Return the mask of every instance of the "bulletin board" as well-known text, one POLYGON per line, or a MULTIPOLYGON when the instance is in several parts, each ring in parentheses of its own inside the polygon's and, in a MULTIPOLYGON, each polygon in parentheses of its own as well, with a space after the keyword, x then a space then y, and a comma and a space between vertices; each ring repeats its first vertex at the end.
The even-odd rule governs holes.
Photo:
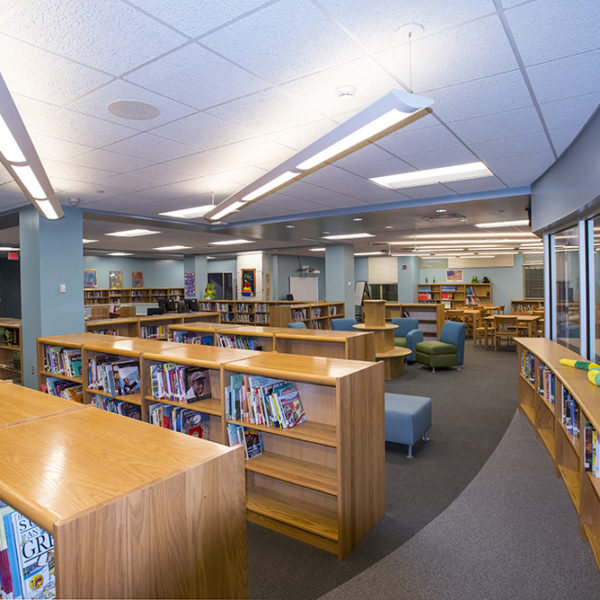
POLYGON ((318 288, 318 277, 299 277, 289 276, 290 293, 295 301, 318 302, 319 297, 318 288))

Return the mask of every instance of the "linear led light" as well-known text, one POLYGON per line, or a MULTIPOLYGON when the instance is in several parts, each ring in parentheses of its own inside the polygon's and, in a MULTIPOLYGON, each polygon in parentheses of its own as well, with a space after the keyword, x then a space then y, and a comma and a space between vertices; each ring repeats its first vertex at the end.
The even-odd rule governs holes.
POLYGON ((282 163, 258 179, 222 201, 214 210, 206 214, 204 218, 210 221, 218 220, 216 212, 240 199, 251 202, 268 193, 319 168, 387 135, 408 124, 430 113, 434 100, 399 90, 393 90, 282 163))
POLYGON ((2 246, 0 246, 0 251, 19 251, 20 249, 18 248, 2 246))
POLYGON ((82 239, 82 243, 84 244, 89 243, 93 243, 98 241, 99 240, 86 239, 82 239))
POLYGON ((367 252, 360 252, 354 253, 354 256, 373 256, 375 255, 384 256, 381 251, 371 251, 367 252))
POLYGON ((234 212, 246 204, 246 201, 236 201, 221 210, 217 213, 211 216, 207 217, 211 220, 217 221, 221 219, 221 218, 234 212))
POLYGON ((318 247, 314 248, 310 248, 309 251, 316 252, 321 252, 326 250, 326 248, 324 247, 318 247))
POLYGON ((493 176, 493 173, 481 162, 474 162, 469 163, 439 168, 396 174, 386 176, 369 178, 375 183, 390 189, 396 189, 456 181, 493 176))
POLYGON ((268 182, 264 184, 255 190, 243 196, 242 200, 246 202, 252 201, 298 176, 300 174, 291 171, 287 171, 268 182))
POLYGON ((492 237, 511 238, 519 238, 534 239, 539 241, 539 237, 532 233, 510 233, 486 232, 484 233, 465 233, 443 234, 419 234, 412 236, 415 239, 444 239, 459 238, 457 239, 466 238, 488 238, 492 237))
POLYGON ((486 223, 479 223, 475 224, 476 227, 481 228, 495 228, 517 226, 529 226, 529 219, 524 219, 522 220, 505 221, 486 223))
POLYGON ((8 89, 0 74, 0 160, 26 197, 36 208, 40 214, 49 219, 59 219, 65 215, 44 169, 34 146, 8 89))
POLYGON ((120 252, 110 252, 112 253, 108 253, 107 256, 132 256, 133 254, 134 253, 120 252))
POLYGON ((323 236, 323 239, 335 240, 352 239, 357 239, 361 238, 374 237, 374 235, 367 233, 356 233, 352 234, 347 234, 331 235, 323 236))
POLYGON ((105 235, 119 237, 136 237, 155 234, 161 233, 159 231, 155 231, 143 229, 132 229, 130 230, 126 230, 115 232, 105 234, 105 235))
POLYGON ((176 250, 189 249, 192 247, 181 245, 175 245, 171 246, 159 247, 153 248, 154 250, 165 251, 176 250))
POLYGON ((213 205, 206 205, 202 206, 199 206, 165 212, 160 212, 159 215, 171 217, 178 218, 190 219, 200 217, 204 215, 214 207, 213 205))
POLYGON ((224 240, 212 242, 209 243, 212 245, 233 245, 238 244, 253 243, 253 241, 252 240, 240 239, 236 239, 234 240, 224 240))

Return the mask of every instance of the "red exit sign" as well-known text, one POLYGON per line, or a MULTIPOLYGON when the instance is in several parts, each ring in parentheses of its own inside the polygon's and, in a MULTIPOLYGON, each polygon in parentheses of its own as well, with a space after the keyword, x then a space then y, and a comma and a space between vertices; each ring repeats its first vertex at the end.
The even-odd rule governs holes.
POLYGON ((7 258, 9 259, 7 260, 19 260, 19 253, 17 252, 8 252, 7 258))

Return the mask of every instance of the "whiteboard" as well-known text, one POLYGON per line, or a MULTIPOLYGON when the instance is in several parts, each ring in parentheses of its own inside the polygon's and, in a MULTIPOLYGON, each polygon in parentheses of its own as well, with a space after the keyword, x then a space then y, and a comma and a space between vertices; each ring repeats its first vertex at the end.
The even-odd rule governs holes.
POLYGON ((318 277, 299 277, 289 276, 290 294, 293 295, 294 300, 316 302, 318 302, 319 297, 318 290, 318 277))
POLYGON ((355 306, 362 306, 366 285, 366 281, 356 281, 355 286, 354 302, 355 306))

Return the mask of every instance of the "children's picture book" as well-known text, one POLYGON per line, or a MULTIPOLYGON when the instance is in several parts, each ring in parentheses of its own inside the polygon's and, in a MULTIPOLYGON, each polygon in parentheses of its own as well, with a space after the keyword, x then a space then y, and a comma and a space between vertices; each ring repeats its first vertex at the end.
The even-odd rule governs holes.
POLYGON ((178 424, 179 426, 177 430, 183 433, 199 438, 208 439, 209 437, 209 431, 210 419, 209 415, 188 409, 177 409, 182 411, 178 418, 180 420, 178 424))
POLYGON ((132 361, 128 363, 123 363, 118 365, 119 387, 122 395, 126 395, 138 393, 140 392, 140 375, 138 361, 132 361))
POLYGON ((251 459, 263 453, 264 449, 262 435, 262 433, 258 430, 251 428, 244 427, 244 438, 246 454, 246 459, 251 459))
POLYGON ((203 369, 199 367, 187 367, 183 369, 183 377, 185 392, 185 402, 194 402, 211 396, 211 389, 209 373, 207 369, 203 369))

